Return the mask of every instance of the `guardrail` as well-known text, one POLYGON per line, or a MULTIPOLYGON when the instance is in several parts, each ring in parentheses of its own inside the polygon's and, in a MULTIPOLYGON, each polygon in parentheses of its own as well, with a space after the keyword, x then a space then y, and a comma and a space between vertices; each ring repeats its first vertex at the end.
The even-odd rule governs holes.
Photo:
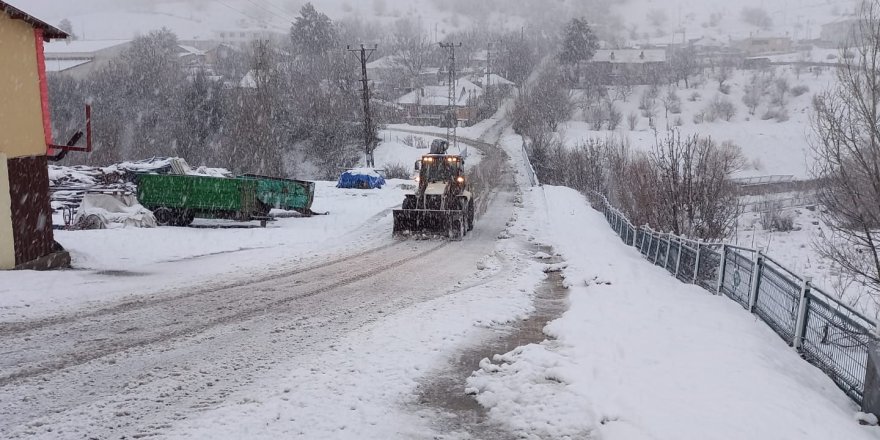
POLYGON ((524 137, 521 149, 522 155, 527 169, 527 173, 529 178, 530 184, 533 187, 539 185, 537 174, 530 160, 530 157, 527 150, 527 144, 524 137))
POLYGON ((766 176, 761 176, 731 179, 733 183, 742 186, 765 185, 769 184, 788 183, 794 181, 794 175, 768 175, 766 176))
POLYGON ((762 320, 806 360, 823 371, 856 403, 862 404, 865 391, 869 344, 877 340, 876 323, 812 285, 809 277, 799 276, 759 250, 718 243, 707 243, 670 234, 657 232, 646 226, 636 227, 600 193, 590 193, 590 197, 594 207, 603 212, 609 224, 625 243, 636 248, 652 263, 665 269, 680 281, 697 285, 713 294, 726 296, 762 320))

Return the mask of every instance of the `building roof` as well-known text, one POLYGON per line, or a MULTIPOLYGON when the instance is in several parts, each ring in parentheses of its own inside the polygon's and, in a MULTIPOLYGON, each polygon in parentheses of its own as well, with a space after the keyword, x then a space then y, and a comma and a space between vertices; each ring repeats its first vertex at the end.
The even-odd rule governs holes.
POLYGON ((388 69, 397 67, 399 64, 397 60, 397 57, 393 55, 388 55, 390 56, 385 56, 371 62, 366 65, 367 69, 388 69))
MULTIPOLYGON (((397 104, 416 104, 426 106, 449 106, 449 88, 445 85, 440 86, 426 86, 415 90, 397 99, 397 104)), ((457 93, 455 105, 460 107, 467 106, 470 98, 482 96, 483 92, 482 88, 467 79, 458 79, 456 86, 456 93, 457 93)))
POLYGON ((43 36, 44 40, 48 41, 51 39, 64 39, 70 37, 67 33, 9 4, 1 0, 0 1, 0 10, 1 10, 13 19, 19 19, 24 21, 33 27, 43 30, 43 36))
POLYGON ((515 83, 499 75, 493 73, 489 75, 481 75, 476 79, 481 86, 485 87, 488 82, 489 85, 500 86, 506 86, 515 85, 515 83))
POLYGON ((93 61, 92 59, 46 59, 46 72, 63 72, 70 69, 83 65, 87 64, 93 61))
POLYGON ((612 50, 597 50, 592 60, 594 62, 624 63, 627 64, 649 63, 656 62, 664 62, 667 60, 666 55, 666 51, 661 49, 614 49, 612 50))
POLYGON ((132 40, 69 40, 65 41, 59 41, 47 43, 43 49, 47 56, 56 56, 60 57, 67 56, 83 55, 92 56, 97 52, 121 45, 130 43, 132 40))
POLYGON ((239 88, 257 89, 257 85, 256 78, 254 70, 250 70, 239 82, 239 88))

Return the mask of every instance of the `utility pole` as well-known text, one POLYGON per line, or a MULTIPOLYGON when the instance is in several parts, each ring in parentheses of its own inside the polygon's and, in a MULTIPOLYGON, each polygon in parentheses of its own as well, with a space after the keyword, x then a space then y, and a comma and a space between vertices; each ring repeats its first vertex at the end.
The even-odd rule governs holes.
POLYGON ((361 65, 362 77, 362 95, 364 110, 364 136, 366 164, 367 167, 375 167, 374 157, 375 143, 373 132, 373 121, 370 104, 371 96, 369 85, 369 81, 366 66, 372 56, 377 48, 377 44, 370 48, 366 48, 362 43, 359 48, 353 48, 347 45, 347 50, 356 56, 361 65))
POLYGON ((450 147, 454 145, 457 147, 457 123, 456 108, 457 98, 455 64, 455 49, 462 46, 462 43, 443 43, 439 43, 441 48, 446 49, 449 54, 448 75, 448 93, 449 105, 447 117, 447 142, 450 147))
POLYGON ((496 45, 500 47, 503 43, 503 40, 499 40, 498 42, 489 42, 487 46, 487 65, 485 82, 484 86, 486 90, 486 97, 489 104, 491 106, 494 108, 494 103, 492 89, 491 85, 492 63, 492 54, 493 46, 496 45))

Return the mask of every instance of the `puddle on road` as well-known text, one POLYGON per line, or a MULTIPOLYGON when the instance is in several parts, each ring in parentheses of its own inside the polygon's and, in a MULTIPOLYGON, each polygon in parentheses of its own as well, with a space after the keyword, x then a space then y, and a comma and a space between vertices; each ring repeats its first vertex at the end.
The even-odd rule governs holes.
MULTIPOLYGON (((433 428, 443 436, 437 438, 457 438, 487 440, 505 440, 518 438, 503 427, 488 421, 488 411, 478 403, 474 396, 465 395, 466 381, 473 372, 479 369, 479 362, 484 358, 490 358, 494 355, 507 353, 520 346, 541 342, 549 338, 542 332, 546 324, 560 317, 567 309, 567 290, 563 286, 563 279, 560 273, 551 272, 539 287, 533 302, 535 309, 528 319, 516 322, 505 328, 494 330, 495 335, 491 335, 481 345, 467 348, 451 360, 448 367, 433 374, 431 382, 424 383, 417 389, 420 409, 427 409, 436 413, 433 428)), ((549 264, 560 263, 555 259, 539 261, 549 264)))

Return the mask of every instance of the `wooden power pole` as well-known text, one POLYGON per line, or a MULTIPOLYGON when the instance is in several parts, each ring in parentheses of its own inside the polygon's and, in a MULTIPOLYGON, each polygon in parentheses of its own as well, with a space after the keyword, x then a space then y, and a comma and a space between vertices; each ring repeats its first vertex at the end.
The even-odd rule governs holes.
POLYGON ((375 143, 375 137, 373 133, 373 120, 370 103, 371 99, 371 95, 366 65, 376 50, 378 45, 375 45, 371 48, 366 48, 362 43, 359 48, 353 48, 348 45, 347 50, 356 56, 361 65, 362 77, 362 95, 364 111, 364 134, 366 165, 368 167, 375 167, 374 157, 375 143))

